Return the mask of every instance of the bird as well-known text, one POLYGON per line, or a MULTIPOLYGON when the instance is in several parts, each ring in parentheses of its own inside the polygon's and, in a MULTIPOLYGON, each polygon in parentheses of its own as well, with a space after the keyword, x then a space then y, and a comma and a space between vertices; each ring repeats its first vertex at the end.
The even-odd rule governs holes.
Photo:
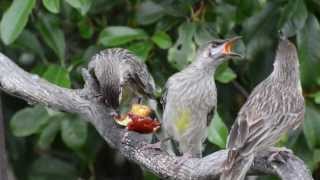
MULTIPOLYGON (((163 95, 161 101, 163 108, 163 115, 161 123, 161 128, 164 132, 164 136, 166 140, 169 138, 173 144, 177 144, 178 153, 184 157, 189 158, 198 158, 202 157, 202 145, 207 136, 207 128, 213 116, 216 107, 217 99, 217 95, 216 88, 213 76, 218 66, 223 63, 226 59, 234 57, 241 57, 241 55, 231 51, 232 48, 235 42, 242 37, 237 36, 229 39, 221 40, 213 40, 202 45, 197 51, 194 61, 183 70, 171 76, 166 82, 163 95)), ((168 151, 168 146, 163 147, 168 151)))
POLYGON ((149 72, 146 65, 138 57, 128 50, 123 48, 109 48, 101 51, 92 57, 89 63, 88 68, 91 75, 95 78, 99 91, 99 96, 102 102, 108 106, 114 109, 112 115, 119 118, 119 108, 122 103, 128 102, 136 98, 140 104, 144 97, 148 98, 155 99, 155 92, 156 88, 154 80, 152 76, 149 72))
MULTIPOLYGON (((296 48, 294 44, 289 41, 286 37, 281 37, 277 49, 273 66, 273 71, 268 77, 257 85, 252 92, 245 103, 241 108, 233 125, 229 134, 227 142, 228 156, 220 180, 243 180, 246 174, 253 162, 256 153, 262 151, 275 149, 274 145, 284 133, 291 129, 297 129, 303 123, 305 108, 300 79, 299 66, 299 62, 296 48)), ((278 152, 284 152, 290 149, 282 148, 278 148, 278 152)))

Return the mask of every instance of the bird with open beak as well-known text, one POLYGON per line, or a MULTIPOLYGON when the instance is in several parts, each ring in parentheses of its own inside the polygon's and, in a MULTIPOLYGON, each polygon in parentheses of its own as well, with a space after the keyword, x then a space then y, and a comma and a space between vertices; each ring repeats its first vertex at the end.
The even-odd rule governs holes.
POLYGON ((187 157, 202 157, 202 145, 207 136, 207 127, 211 120, 215 110, 217 102, 217 95, 216 88, 213 76, 217 67, 228 59, 236 57, 237 58, 241 57, 241 55, 232 51, 232 49, 236 41, 240 40, 240 36, 225 40, 217 40, 211 41, 201 46, 198 50, 194 61, 186 68, 170 77, 166 84, 164 94, 162 98, 162 102, 164 110, 162 124, 162 129, 164 132, 166 137, 170 138, 176 144, 180 154, 187 157))

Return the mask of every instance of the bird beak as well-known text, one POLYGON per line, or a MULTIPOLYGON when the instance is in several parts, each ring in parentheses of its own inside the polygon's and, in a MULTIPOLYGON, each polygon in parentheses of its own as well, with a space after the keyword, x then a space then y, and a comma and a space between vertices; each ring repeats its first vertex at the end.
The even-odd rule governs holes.
POLYGON ((223 54, 228 56, 242 58, 242 55, 232 51, 233 48, 236 42, 242 38, 241 36, 237 36, 232 38, 231 38, 227 40, 223 43, 223 54))

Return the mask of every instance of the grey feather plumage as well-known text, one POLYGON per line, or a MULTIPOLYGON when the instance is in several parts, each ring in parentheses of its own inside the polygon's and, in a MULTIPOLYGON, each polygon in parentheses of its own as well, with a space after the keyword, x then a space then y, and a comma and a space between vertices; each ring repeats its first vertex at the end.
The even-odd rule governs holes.
POLYGON ((167 90, 165 108, 162 125, 166 131, 167 135, 177 141, 179 146, 179 151, 182 153, 190 153, 195 157, 201 157, 202 145, 207 136, 207 125, 209 120, 207 115, 209 114, 216 105, 216 90, 212 75, 208 75, 197 72, 197 70, 189 67, 188 69, 170 78, 166 86, 167 90), (206 87, 204 88, 199 88, 199 86, 206 87), (181 121, 179 125, 179 120, 181 121))
POLYGON ((187 154, 187 153, 193 157, 202 157, 202 145, 207 136, 207 127, 212 117, 217 101, 217 93, 213 75, 216 69, 225 59, 225 55, 221 55, 217 54, 212 56, 210 54, 212 49, 218 51, 215 46, 219 46, 221 49, 223 41, 219 42, 213 42, 206 44, 199 49, 196 56, 195 61, 182 71, 175 74, 169 78, 166 84, 164 93, 162 98, 162 102, 164 110, 162 124, 162 128, 164 129, 166 136, 171 138, 178 146, 178 150, 183 154, 187 154))
POLYGON ((280 137, 290 129, 296 129, 303 121, 305 108, 299 76, 299 63, 296 49, 294 45, 287 40, 280 40, 274 64, 274 69, 270 76, 259 84, 253 91, 246 102, 241 109, 233 126, 229 135, 227 146, 229 150, 228 158, 224 172, 221 176, 220 180, 243 180, 253 161, 254 156, 256 152, 261 151, 273 146, 279 139, 280 137))
POLYGON ((155 85, 154 81, 152 77, 148 71, 146 65, 136 56, 129 51, 125 49, 119 48, 113 48, 104 50, 93 56, 89 64, 89 72, 96 78, 100 91, 101 95, 103 99, 107 104, 115 109, 118 108, 125 90, 136 96, 145 96, 153 98, 155 89, 155 85))

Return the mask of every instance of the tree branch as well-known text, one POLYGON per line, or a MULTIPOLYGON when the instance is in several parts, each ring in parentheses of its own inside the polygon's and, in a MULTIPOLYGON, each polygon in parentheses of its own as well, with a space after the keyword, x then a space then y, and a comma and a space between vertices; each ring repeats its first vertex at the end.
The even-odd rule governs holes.
MULTIPOLYGON (((40 103, 55 109, 79 114, 89 121, 97 130, 109 145, 118 150, 127 158, 137 163, 157 175, 163 178, 178 179, 184 180, 189 179, 197 179, 201 180, 217 178, 223 169, 223 164, 227 156, 227 150, 218 151, 201 159, 189 159, 180 164, 180 157, 171 156, 166 153, 158 150, 142 148, 147 142, 144 135, 128 131, 116 125, 110 116, 110 109, 97 101, 95 97, 96 93, 96 86, 95 82, 86 70, 83 70, 83 76, 85 80, 85 85, 83 89, 73 90, 59 87, 44 80, 21 69, 5 56, 0 53, 0 88, 7 93, 20 97, 30 103, 40 103)), ((255 162, 251 169, 250 173, 276 174, 287 180, 311 180, 312 178, 309 171, 303 162, 298 158, 292 154, 288 155, 287 163, 269 162, 268 158, 271 152, 259 153, 255 160, 255 162)))

